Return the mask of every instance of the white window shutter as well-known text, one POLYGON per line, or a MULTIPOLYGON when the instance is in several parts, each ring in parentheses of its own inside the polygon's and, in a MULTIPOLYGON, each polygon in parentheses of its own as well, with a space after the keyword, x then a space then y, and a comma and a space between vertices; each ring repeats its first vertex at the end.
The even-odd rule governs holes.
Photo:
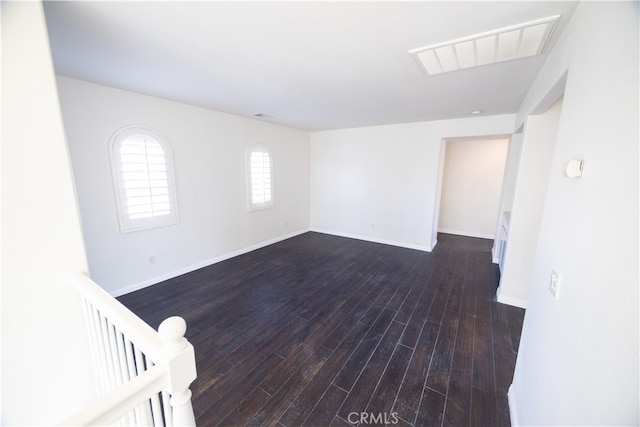
POLYGON ((119 219, 121 232, 133 231, 177 223, 178 219, 172 165, 171 152, 167 143, 156 133, 148 129, 136 127, 129 127, 118 131, 112 140, 112 161, 114 180, 117 195, 119 219))
POLYGON ((249 151, 248 164, 249 210, 258 210, 268 208, 273 206, 273 164, 271 155, 268 149, 262 144, 254 144, 249 151))

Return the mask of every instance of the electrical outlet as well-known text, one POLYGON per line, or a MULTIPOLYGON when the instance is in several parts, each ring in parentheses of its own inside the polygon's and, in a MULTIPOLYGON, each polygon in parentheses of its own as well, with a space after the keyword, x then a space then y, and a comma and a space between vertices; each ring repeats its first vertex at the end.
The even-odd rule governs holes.
POLYGON ((549 290, 550 292, 557 301, 558 298, 558 293, 561 281, 561 276, 554 270, 552 270, 552 272, 549 285, 549 290))
POLYGON ((147 260, 149 266, 150 265, 154 265, 156 263, 156 259, 155 255, 150 255, 147 260))

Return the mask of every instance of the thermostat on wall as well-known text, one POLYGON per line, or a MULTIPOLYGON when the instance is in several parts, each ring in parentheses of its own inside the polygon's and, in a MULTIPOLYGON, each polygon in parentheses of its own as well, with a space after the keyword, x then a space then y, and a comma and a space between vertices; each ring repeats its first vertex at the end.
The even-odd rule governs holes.
POLYGON ((581 177, 583 172, 583 168, 584 162, 581 160, 572 160, 567 163, 565 170, 565 174, 567 177, 574 178, 581 177))

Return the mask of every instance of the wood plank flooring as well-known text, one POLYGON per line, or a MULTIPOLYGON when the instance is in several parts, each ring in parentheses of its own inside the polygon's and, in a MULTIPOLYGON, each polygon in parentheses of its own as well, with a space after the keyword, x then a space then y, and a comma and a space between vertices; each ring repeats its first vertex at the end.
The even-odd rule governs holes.
POLYGON ((187 337, 196 349, 198 376, 192 387, 194 409, 199 426, 327 426, 383 424, 422 426, 506 426, 510 424, 506 394, 513 375, 524 311, 494 302, 499 272, 491 262, 491 241, 441 234, 435 251, 429 253, 316 233, 308 233, 219 263, 118 298, 155 329, 166 316, 181 315, 188 323, 187 337))

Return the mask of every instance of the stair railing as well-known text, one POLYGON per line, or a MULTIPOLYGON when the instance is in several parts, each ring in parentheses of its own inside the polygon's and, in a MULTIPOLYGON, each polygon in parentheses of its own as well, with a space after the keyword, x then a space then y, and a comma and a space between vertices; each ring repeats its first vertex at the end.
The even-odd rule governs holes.
POLYGON ((85 275, 79 274, 72 279, 82 297, 98 388, 98 399, 85 406, 81 411, 62 421, 59 425, 104 425, 108 424, 158 426, 196 426, 191 401, 190 385, 196 377, 195 355, 193 347, 184 337, 187 323, 180 317, 171 317, 163 321, 156 331, 85 275))

